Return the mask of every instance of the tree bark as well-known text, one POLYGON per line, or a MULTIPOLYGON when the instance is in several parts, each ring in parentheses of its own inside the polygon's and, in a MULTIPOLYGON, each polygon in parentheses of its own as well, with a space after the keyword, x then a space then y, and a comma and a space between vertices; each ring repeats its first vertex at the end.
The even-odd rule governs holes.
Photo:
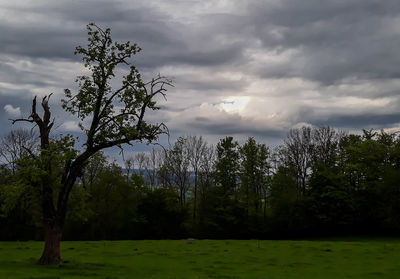
POLYGON ((45 238, 44 249, 41 257, 39 263, 43 265, 56 265, 61 263, 60 249, 60 245, 62 236, 62 228, 58 225, 44 224, 44 234, 45 238))

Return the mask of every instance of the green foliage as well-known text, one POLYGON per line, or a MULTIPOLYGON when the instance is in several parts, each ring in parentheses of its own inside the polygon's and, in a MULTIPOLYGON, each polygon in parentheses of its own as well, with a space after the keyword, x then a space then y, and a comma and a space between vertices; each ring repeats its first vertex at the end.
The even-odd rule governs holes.
POLYGON ((170 238, 175 239, 185 237, 185 231, 183 224, 186 218, 187 214, 186 210, 180 206, 179 200, 179 196, 174 190, 160 188, 153 190, 149 190, 141 200, 138 206, 138 222, 135 224, 139 233, 139 237, 144 238, 162 238, 170 238), (150 236, 148 232, 151 232, 150 236))
POLYGON ((241 159, 240 171, 241 191, 245 199, 246 212, 252 211, 253 216, 261 213, 263 208, 265 209, 270 167, 268 162, 269 152, 268 147, 264 144, 257 144, 254 138, 250 137, 244 145, 239 148, 239 152, 241 159))
POLYGON ((283 167, 280 167, 271 180, 270 191, 268 198, 269 206, 267 210, 268 219, 267 226, 267 230, 271 232, 272 235, 280 238, 287 237, 295 232, 297 237, 304 233, 304 231, 308 226, 306 208, 306 201, 303 196, 299 194, 296 182, 292 174, 291 170, 283 167))
POLYGON ((134 184, 130 183, 123 174, 121 168, 115 164, 111 164, 105 167, 98 175, 98 179, 87 189, 89 194, 88 207, 93 213, 87 223, 91 226, 88 233, 91 234, 87 237, 98 239, 110 238, 117 239, 119 234, 123 235, 123 231, 129 223, 136 209, 137 204, 136 197, 137 192, 134 184))
POLYGON ((66 219, 67 219, 67 222, 75 222, 86 223, 90 217, 94 215, 93 209, 89 207, 88 201, 90 200, 90 195, 86 189, 85 189, 80 185, 73 188, 70 194, 69 208, 72 209, 68 211, 66 219))
POLYGON ((356 203, 350 186, 347 182, 345 176, 338 171, 337 168, 329 169, 324 165, 320 165, 313 173, 310 182, 310 201, 312 213, 317 220, 318 224, 329 230, 342 227, 346 228, 354 224, 354 219, 356 203))
POLYGON ((1 193, 0 194, 2 198, 1 207, 1 212, 7 216, 12 212, 19 206, 25 207, 22 205, 26 203, 27 199, 29 202, 29 192, 28 194, 26 185, 16 182, 11 184, 3 186, 1 189, 1 193))
POLYGON ((269 199, 272 212, 275 215, 284 214, 285 208, 296 202, 299 198, 297 190, 296 183, 291 174, 286 168, 280 167, 272 179, 271 183, 269 199))
POLYGON ((5 175, 4 179, 0 185, 0 239, 31 239, 36 238, 35 232, 40 225, 41 217, 40 204, 38 199, 40 192, 35 186, 40 179, 41 175, 34 161, 29 158, 22 158, 16 162, 18 166, 13 175, 10 170, 4 170, 3 175, 5 175))
POLYGON ((31 218, 36 222, 40 221, 38 212, 40 212, 39 208, 40 204, 38 199, 40 195, 40 188, 37 187, 43 177, 46 173, 39 168, 39 164, 37 160, 30 157, 25 157, 17 161, 18 167, 14 175, 10 176, 6 183, 0 187, 1 207, 1 211, 4 216, 10 216, 10 219, 15 212, 15 211, 30 212, 31 218))
POLYGON ((239 163, 238 142, 234 141, 232 137, 227 137, 220 140, 216 148, 216 159, 215 166, 216 170, 215 173, 216 181, 224 190, 224 195, 228 195, 233 193, 236 189, 237 183, 237 178, 239 167, 239 163))
POLYGON ((93 23, 87 25, 89 39, 87 48, 79 46, 75 49, 75 54, 81 55, 85 66, 92 72, 90 76, 83 75, 76 78, 79 90, 75 95, 69 89, 65 89, 65 97, 62 101, 63 108, 80 119, 79 127, 88 135, 88 146, 108 146, 112 141, 117 144, 126 143, 133 139, 152 141, 156 139, 159 134, 165 132, 162 125, 148 124, 143 118, 146 109, 155 110, 160 109, 156 105, 154 97, 165 92, 165 86, 171 85, 170 81, 159 76, 147 83, 143 82, 140 74, 136 67, 130 63, 129 59, 141 50, 136 44, 113 42, 110 28, 103 30, 93 23), (123 76, 120 82, 115 75, 118 67, 122 69, 129 67, 128 72, 123 76), (84 127, 83 120, 89 117, 93 119, 89 127, 84 127), (119 87, 112 88, 111 83, 115 84, 119 82, 119 87))
MULTIPOLYGON (((41 198, 43 189, 42 184, 47 183, 51 188, 54 193, 59 193, 61 186, 61 179, 64 165, 77 156, 74 147, 74 141, 72 136, 68 135, 51 141, 48 149, 41 152, 39 156, 33 155, 28 155, 20 159, 16 163, 17 167, 14 174, 9 176, 9 179, 0 187, 1 207, 1 212, 6 219, 15 219, 20 221, 22 225, 32 225, 38 228, 42 225, 41 198), (50 168, 44 167, 44 165, 50 165, 50 168)), ((72 219, 76 219, 83 220, 87 218, 84 210, 87 198, 87 193, 80 188, 76 188, 71 194, 70 205, 71 213, 69 214, 72 219)), ((53 195, 54 203, 57 203, 56 195, 53 195)), ((30 238, 37 238, 34 234, 30 238)))

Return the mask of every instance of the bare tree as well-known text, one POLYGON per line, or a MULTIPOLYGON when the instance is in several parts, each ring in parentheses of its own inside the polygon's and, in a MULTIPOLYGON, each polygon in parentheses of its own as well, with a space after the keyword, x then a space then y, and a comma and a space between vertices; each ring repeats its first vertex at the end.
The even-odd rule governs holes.
POLYGON ((215 168, 215 164, 216 154, 214 145, 210 145, 206 146, 200 161, 198 176, 198 186, 199 204, 199 208, 200 222, 202 217, 201 210, 206 206, 209 192, 213 188, 215 184, 215 179, 214 181, 215 175, 214 176, 215 168))
POLYGON ((200 137, 194 136, 188 136, 187 139, 187 145, 188 153, 190 164, 194 174, 194 188, 193 211, 193 219, 195 220, 196 218, 197 202, 198 182, 199 170, 201 166, 201 160, 204 158, 207 146, 207 144, 203 139, 200 135, 200 137))
POLYGON ((284 147, 279 150, 283 153, 281 158, 285 160, 284 164, 291 167, 295 173, 295 177, 298 190, 300 194, 304 194, 306 190, 306 186, 308 178, 311 173, 314 146, 312 132, 313 131, 311 127, 303 127, 299 129, 291 129, 287 137, 284 142, 284 147))
POLYGON ((186 138, 180 137, 175 143, 172 149, 165 151, 164 163, 159 172, 159 174, 168 187, 177 190, 179 195, 179 199, 181 207, 184 207, 186 204, 186 196, 189 188, 190 170, 189 172, 190 163, 188 155, 188 151, 187 147, 186 138))
POLYGON ((107 158, 104 154, 104 153, 100 151, 96 153, 88 160, 88 161, 85 166, 84 169, 81 174, 82 183, 84 188, 89 188, 90 190, 95 183, 98 178, 100 173, 106 168, 107 164, 107 158))
POLYGON ((147 164, 148 158, 146 153, 144 152, 139 152, 141 153, 137 153, 134 157, 134 161, 136 164, 138 173, 142 178, 144 175, 147 164))
POLYGON ((152 189, 154 189, 158 184, 157 177, 158 171, 162 165, 163 163, 162 156, 163 158, 163 151, 152 148, 152 149, 148 155, 148 158, 146 168, 146 177, 149 184, 152 189))
POLYGON ((336 160, 336 156, 338 151, 338 146, 341 139, 346 134, 341 131, 337 131, 328 126, 323 126, 319 127, 313 129, 313 133, 312 133, 314 145, 313 154, 313 161, 321 163, 327 166, 333 166, 336 160))
POLYGON ((129 181, 131 175, 131 171, 135 170, 134 169, 134 162, 135 160, 133 156, 128 157, 125 161, 124 159, 124 162, 125 168, 127 172, 126 177, 127 175, 127 181, 129 181))
POLYGON ((20 128, 20 129, 13 130, 4 136, 0 141, 0 157, 2 162, 11 168, 12 172, 15 173, 17 160, 34 152, 33 148, 37 143, 36 138, 34 133, 29 131, 25 129, 20 128))

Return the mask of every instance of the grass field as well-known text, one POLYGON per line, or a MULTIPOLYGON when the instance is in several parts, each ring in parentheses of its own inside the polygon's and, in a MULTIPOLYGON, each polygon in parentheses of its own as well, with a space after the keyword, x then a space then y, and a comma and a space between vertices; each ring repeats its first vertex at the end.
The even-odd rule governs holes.
POLYGON ((136 241, 62 242, 62 257, 66 262, 59 266, 38 266, 36 262, 41 253, 42 243, 38 242, 0 242, 0 278, 137 278, 141 279, 148 278, 253 278, 321 278, 400 278, 400 239, 363 239, 359 240, 345 239, 342 240, 288 241, 226 240, 205 240, 197 241, 193 244, 186 244, 185 240, 136 241))

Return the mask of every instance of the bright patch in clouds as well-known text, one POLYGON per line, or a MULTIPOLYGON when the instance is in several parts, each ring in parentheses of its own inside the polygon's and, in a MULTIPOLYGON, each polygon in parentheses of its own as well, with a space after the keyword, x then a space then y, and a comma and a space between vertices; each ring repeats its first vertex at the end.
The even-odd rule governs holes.
POLYGON ((223 110, 229 113, 239 113, 243 111, 246 107, 246 106, 249 102, 251 98, 252 97, 246 96, 231 96, 223 100, 222 104, 220 105, 222 109, 223 110))
POLYGON ((77 121, 65 121, 61 126, 62 129, 69 131, 77 132, 80 131, 79 124, 77 121))
POLYGON ((6 111, 8 115, 15 117, 16 117, 21 115, 21 112, 20 107, 18 107, 14 108, 12 105, 8 104, 4 106, 4 110, 6 111))

